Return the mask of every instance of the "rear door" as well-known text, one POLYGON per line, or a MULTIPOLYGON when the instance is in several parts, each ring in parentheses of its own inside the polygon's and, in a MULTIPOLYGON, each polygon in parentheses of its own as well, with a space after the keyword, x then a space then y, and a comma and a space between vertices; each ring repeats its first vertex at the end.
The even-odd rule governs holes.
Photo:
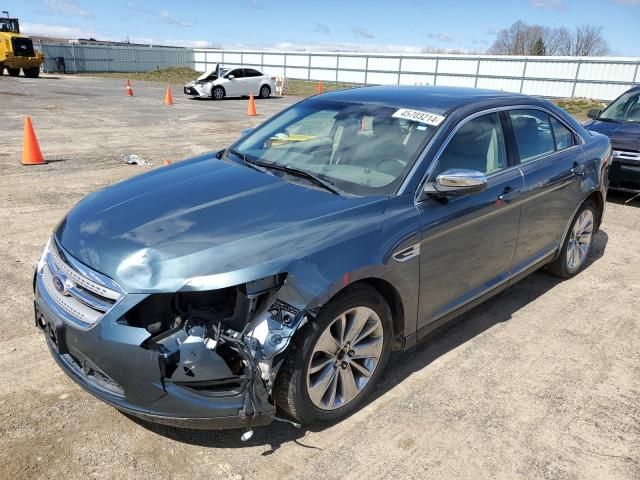
POLYGON ((473 117, 456 126, 457 130, 435 159, 436 164, 428 179, 433 180, 445 170, 459 168, 476 170, 486 174, 488 185, 486 190, 480 193, 448 198, 428 198, 418 205, 421 217, 422 238, 420 249, 420 311, 418 327, 422 327, 455 310, 508 281, 518 234, 523 183, 522 175, 507 153, 502 119, 496 111, 473 117))
POLYGON ((247 94, 251 93, 255 96, 259 95, 259 92, 263 76, 260 72, 254 69, 246 68, 245 67, 244 71, 246 86, 248 90, 247 94))
POLYGON ((581 180, 585 172, 584 155, 576 134, 557 118, 544 110, 529 108, 509 110, 505 112, 512 127, 514 143, 516 147, 525 186, 520 233, 514 259, 514 273, 518 273, 544 259, 555 252, 562 239, 566 228, 582 199, 581 180))

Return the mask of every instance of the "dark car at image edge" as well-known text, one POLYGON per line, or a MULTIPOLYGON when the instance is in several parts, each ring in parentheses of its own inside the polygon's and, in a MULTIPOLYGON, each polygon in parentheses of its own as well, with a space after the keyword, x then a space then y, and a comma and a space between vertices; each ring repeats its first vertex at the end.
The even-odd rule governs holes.
POLYGON ((613 101, 603 110, 593 109, 587 113, 591 120, 585 124, 585 128, 608 136, 611 140, 613 152, 613 160, 610 171, 610 188, 635 193, 640 193, 640 84, 628 90, 613 101))
POLYGON ((45 333, 50 352, 63 370, 83 388, 121 411, 158 423, 195 428, 247 428, 272 422, 278 408, 304 425, 341 420, 359 408, 382 376, 391 350, 407 350, 436 328, 542 267, 565 279, 577 274, 584 266, 604 213, 611 151, 608 138, 588 130, 552 103, 527 96, 486 90, 438 87, 367 87, 326 93, 301 101, 247 132, 229 148, 145 173, 88 195, 63 218, 44 250, 34 277, 36 325, 45 333))

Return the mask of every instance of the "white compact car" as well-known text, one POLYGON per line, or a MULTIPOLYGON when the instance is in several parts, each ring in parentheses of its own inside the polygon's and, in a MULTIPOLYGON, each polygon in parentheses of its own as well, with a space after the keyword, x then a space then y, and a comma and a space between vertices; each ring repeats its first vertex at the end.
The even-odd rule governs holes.
POLYGON ((216 64, 215 69, 206 72, 195 80, 189 82, 184 85, 184 93, 189 96, 212 98, 219 100, 225 97, 231 97, 248 96, 250 93, 261 98, 268 98, 275 90, 275 83, 276 77, 271 77, 253 68, 243 68, 225 69, 216 64))

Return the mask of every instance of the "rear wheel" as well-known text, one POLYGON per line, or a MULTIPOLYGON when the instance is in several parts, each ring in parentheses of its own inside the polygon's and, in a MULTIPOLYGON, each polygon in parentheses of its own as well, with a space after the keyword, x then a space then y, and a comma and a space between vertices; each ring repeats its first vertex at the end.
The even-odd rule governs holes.
POLYGON ((271 90, 269 86, 267 85, 263 85, 260 90, 259 96, 264 99, 269 97, 271 93, 271 90))
POLYGON ((212 93, 212 98, 219 100, 223 99, 225 95, 225 92, 223 88, 219 86, 217 86, 213 88, 212 93))
POLYGON ((273 394, 277 405, 304 424, 325 423, 339 420, 351 414, 360 407, 379 378, 388 360, 392 334, 391 312, 387 303, 375 289, 362 284, 337 297, 324 308, 315 320, 306 325, 294 338, 274 385, 273 394))
POLYGON ((592 243, 598 216, 597 208, 593 202, 590 200, 583 204, 576 214, 570 227, 567 237, 564 242, 559 256, 553 262, 548 265, 549 272, 561 278, 569 278, 574 276, 584 267, 587 258, 591 250, 592 243))
POLYGON ((35 78, 39 77, 40 72, 40 68, 38 67, 35 67, 31 68, 23 69, 25 77, 30 78, 35 78))
POLYGON ((0 64, 0 76, 3 76, 4 74, 4 68, 5 68, 3 64, 0 64))
POLYGON ((18 68, 7 68, 8 74, 13 77, 15 77, 19 76, 20 73, 20 69, 18 68))

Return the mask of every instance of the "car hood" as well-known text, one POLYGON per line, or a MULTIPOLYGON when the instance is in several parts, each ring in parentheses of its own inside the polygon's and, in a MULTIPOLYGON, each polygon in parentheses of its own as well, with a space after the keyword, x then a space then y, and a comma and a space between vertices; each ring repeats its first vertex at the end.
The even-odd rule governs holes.
POLYGON ((387 202, 383 197, 344 197, 253 170, 243 165, 224 162, 208 155, 154 170, 89 195, 74 207, 56 230, 56 238, 65 251, 89 267, 110 277, 128 292, 148 292, 219 288, 242 283, 285 271, 289 264, 369 229, 378 228, 387 202))
POLYGON ((592 120, 584 125, 587 129, 606 135, 610 138, 613 149, 633 150, 640 151, 640 124, 634 123, 626 123, 608 122, 596 120, 592 120))

